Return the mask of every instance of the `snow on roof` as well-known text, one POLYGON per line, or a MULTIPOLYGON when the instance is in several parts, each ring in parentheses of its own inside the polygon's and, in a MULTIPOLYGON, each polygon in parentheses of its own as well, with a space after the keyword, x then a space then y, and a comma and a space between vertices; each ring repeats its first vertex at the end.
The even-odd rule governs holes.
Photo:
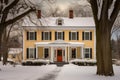
POLYGON ((73 45, 78 46, 76 45, 81 46, 83 46, 85 44, 81 42, 66 42, 62 40, 57 40, 53 42, 37 42, 34 44, 39 45, 40 45, 44 46, 42 45, 46 46, 44 45, 51 46, 55 46, 59 44, 60 45, 66 46, 70 45, 75 46, 73 45))
MULTIPOLYGON (((79 26, 83 27, 87 26, 88 27, 94 27, 95 25, 93 17, 74 17, 73 19, 65 17, 49 17, 45 18, 42 18, 38 20, 41 21, 43 27, 44 26, 58 26, 56 22, 58 21, 56 20, 60 18, 64 21, 63 22, 62 26, 69 26, 67 27, 71 26, 75 26, 79 27, 79 26)), ((30 22, 29 18, 25 18, 23 24, 23 26, 36 26, 34 23, 30 22)), ((41 26, 41 25, 40 24, 40 26, 41 26)))
POLYGON ((8 54, 18 54, 22 52, 22 48, 10 48, 8 54))

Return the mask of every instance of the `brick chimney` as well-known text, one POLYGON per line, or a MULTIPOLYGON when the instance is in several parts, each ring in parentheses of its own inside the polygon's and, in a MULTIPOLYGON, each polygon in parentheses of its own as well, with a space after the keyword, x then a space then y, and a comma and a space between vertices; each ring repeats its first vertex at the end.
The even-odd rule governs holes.
POLYGON ((74 16, 73 10, 69 10, 69 18, 73 18, 74 16))
POLYGON ((37 17, 40 18, 41 18, 41 10, 38 10, 37 13, 37 17))

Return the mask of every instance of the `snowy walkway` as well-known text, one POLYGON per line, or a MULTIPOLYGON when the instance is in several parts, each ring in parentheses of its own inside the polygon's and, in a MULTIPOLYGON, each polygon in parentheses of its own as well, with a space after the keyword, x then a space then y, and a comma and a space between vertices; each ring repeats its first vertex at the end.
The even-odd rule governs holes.
POLYGON ((55 80, 55 79, 60 71, 61 69, 61 67, 57 67, 57 68, 53 70, 53 71, 49 73, 45 76, 42 78, 37 79, 39 80, 55 80))

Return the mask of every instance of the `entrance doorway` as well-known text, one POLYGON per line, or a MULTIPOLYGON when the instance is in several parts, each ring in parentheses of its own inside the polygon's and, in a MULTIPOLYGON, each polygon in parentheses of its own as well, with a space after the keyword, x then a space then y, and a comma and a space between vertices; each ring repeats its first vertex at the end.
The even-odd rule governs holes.
POLYGON ((62 49, 58 49, 57 52, 57 62, 62 62, 62 49))

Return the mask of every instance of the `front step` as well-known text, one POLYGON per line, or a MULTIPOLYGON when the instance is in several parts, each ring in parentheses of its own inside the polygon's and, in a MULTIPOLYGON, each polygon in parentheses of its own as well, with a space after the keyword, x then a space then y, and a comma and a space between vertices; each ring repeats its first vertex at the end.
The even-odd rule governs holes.
POLYGON ((49 63, 51 64, 55 64, 59 67, 61 67, 66 64, 70 64, 67 62, 55 62, 53 63, 49 63))

